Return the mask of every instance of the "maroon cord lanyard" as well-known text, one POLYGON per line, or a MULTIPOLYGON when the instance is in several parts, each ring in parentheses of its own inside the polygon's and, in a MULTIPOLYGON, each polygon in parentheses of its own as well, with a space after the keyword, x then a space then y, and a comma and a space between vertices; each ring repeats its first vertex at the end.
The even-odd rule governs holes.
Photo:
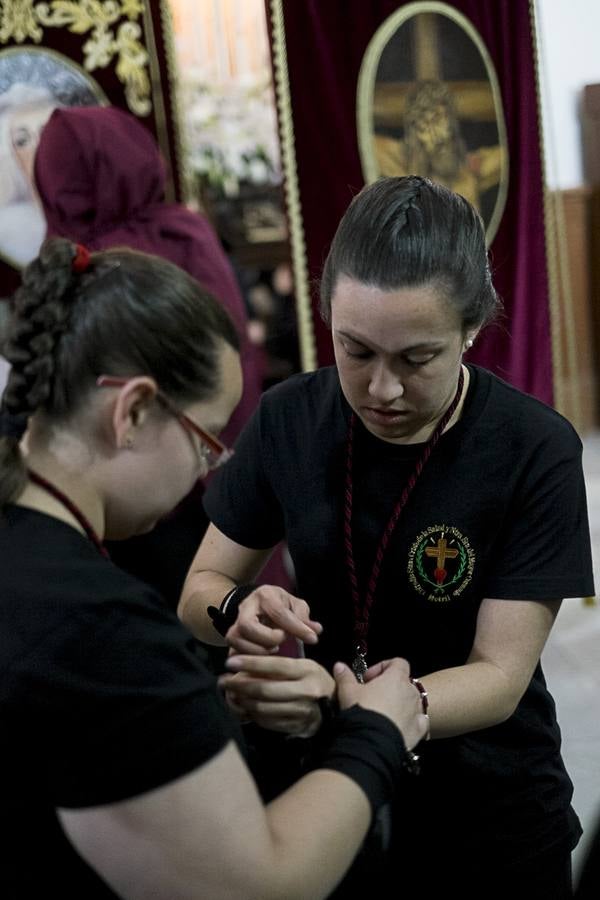
POLYGON ((352 666, 353 671, 358 681, 362 682, 367 668, 369 618, 383 561, 386 551, 400 515, 430 455, 455 411, 461 398, 464 381, 463 369, 461 365, 456 393, 452 401, 423 450, 397 501, 379 542, 376 552, 363 604, 361 602, 355 565, 352 530, 353 492, 353 456, 355 413, 351 414, 348 431, 347 442, 344 517, 344 538, 346 565, 349 578, 354 610, 354 624, 355 654, 352 666))
POLYGON ((35 472, 29 469, 28 472, 29 479, 35 484, 42 488, 64 506, 74 517, 78 522, 90 540, 104 557, 110 558, 108 552, 90 522, 68 496, 63 493, 60 489, 35 472))

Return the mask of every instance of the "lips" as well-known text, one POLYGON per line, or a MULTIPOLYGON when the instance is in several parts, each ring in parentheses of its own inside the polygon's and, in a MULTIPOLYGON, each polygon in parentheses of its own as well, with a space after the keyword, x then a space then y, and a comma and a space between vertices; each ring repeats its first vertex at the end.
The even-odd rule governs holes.
POLYGON ((408 411, 390 410, 367 407, 363 407, 362 412, 364 419, 376 425, 393 425, 402 422, 408 414, 408 411))

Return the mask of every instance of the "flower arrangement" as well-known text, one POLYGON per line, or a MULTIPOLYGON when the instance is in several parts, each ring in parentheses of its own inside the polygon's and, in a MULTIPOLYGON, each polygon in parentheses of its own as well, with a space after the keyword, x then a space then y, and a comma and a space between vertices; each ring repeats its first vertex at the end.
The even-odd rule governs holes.
POLYGON ((235 196, 243 184, 260 185, 278 184, 282 181, 275 106, 270 75, 254 76, 221 84, 209 84, 197 74, 187 72, 181 87, 181 102, 183 110, 190 169, 199 180, 201 187, 220 195, 235 196))

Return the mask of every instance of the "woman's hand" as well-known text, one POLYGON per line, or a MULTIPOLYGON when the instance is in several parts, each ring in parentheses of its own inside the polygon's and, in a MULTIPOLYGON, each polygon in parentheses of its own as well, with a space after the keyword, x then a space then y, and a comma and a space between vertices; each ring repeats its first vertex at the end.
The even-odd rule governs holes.
POLYGON ((325 669, 313 660, 276 656, 231 656, 227 661, 229 673, 220 677, 219 683, 225 690, 228 702, 239 715, 267 729, 300 737, 309 737, 316 733, 321 723, 321 715, 318 700, 324 697, 333 698, 335 691, 335 682, 325 669))
POLYGON ((365 674, 363 684, 358 683, 351 669, 343 663, 336 663, 334 671, 340 708, 344 709, 356 704, 375 711, 387 716, 396 724, 402 734, 406 747, 410 750, 427 735, 429 726, 428 717, 423 714, 420 691, 410 681, 410 668, 407 660, 397 658, 377 663, 369 668, 365 674))
POLYGON ((260 585, 240 604, 237 619, 226 634, 227 643, 238 653, 263 655, 277 652, 280 645, 288 636, 294 637, 307 644, 316 644, 322 629, 321 624, 310 619, 310 612, 307 602, 274 585, 260 585))

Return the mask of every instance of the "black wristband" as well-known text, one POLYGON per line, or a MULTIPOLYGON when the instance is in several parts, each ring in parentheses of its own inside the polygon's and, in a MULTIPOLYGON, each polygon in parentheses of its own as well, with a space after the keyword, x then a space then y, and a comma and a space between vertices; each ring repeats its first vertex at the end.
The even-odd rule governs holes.
POLYGON ((418 773, 418 757, 406 748, 401 732, 387 716, 355 705, 334 716, 323 729, 321 747, 310 761, 310 769, 325 768, 341 772, 351 778, 362 788, 370 802, 374 813, 392 799, 396 782, 403 772, 418 773))
POLYGON ((207 607, 207 612, 212 621, 215 628, 223 637, 236 620, 241 602, 258 587, 254 584, 246 584, 244 585, 237 585, 226 594, 221 603, 219 608, 212 606, 207 607))

